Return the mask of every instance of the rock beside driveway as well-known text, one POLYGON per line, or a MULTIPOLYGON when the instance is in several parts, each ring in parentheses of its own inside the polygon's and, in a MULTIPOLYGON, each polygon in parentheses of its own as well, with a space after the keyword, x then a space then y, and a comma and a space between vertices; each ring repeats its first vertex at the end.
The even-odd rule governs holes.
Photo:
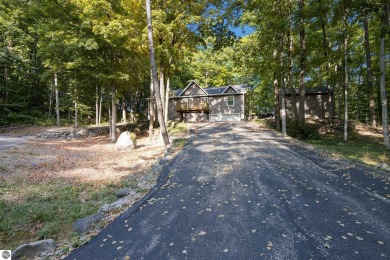
POLYGON ((379 164, 375 165, 375 168, 378 168, 385 171, 390 171, 390 167, 385 163, 381 164, 379 164))
POLYGON ((118 151, 122 151, 130 149, 135 149, 136 147, 136 136, 135 134, 128 131, 124 131, 119 137, 116 143, 116 147, 118 151))
POLYGON ((76 221, 73 225, 73 231, 78 234, 81 235, 85 234, 94 229, 95 229, 99 222, 103 219, 104 215, 102 212, 98 212, 98 213, 85 217, 76 221))
POLYGON ((123 189, 119 189, 116 193, 116 197, 119 198, 126 197, 124 196, 130 195, 134 195, 138 192, 135 191, 131 188, 121 188, 123 189))
POLYGON ((22 245, 16 248, 12 253, 12 254, 11 258, 15 260, 20 259, 34 259, 38 257, 44 256, 54 251, 56 247, 56 242, 52 239, 47 239, 22 245))

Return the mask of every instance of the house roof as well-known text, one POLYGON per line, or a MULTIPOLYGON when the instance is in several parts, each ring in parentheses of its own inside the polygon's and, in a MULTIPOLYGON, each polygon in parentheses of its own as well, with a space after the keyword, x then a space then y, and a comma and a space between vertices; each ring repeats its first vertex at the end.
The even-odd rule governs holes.
MULTIPOLYGON (((216 87, 206 88, 202 88, 197 84, 205 93, 204 97, 205 96, 219 95, 238 94, 245 94, 247 89, 252 89, 252 86, 246 84, 238 85, 233 85, 216 87), (232 89, 235 91, 227 93, 228 89, 232 89)), ((171 90, 171 96, 174 97, 178 97, 182 95, 188 88, 190 86, 194 83, 196 84, 197 83, 193 81, 184 88, 184 89, 171 90)))
MULTIPOLYGON (((324 94, 328 94, 329 92, 327 88, 325 87, 317 87, 319 88, 308 89, 310 88, 305 88, 305 94, 308 95, 316 95, 320 94, 320 95, 324 94)), ((286 89, 286 95, 289 96, 292 94, 291 89, 286 89)), ((297 88, 295 88, 293 89, 296 95, 299 95, 299 89, 297 88)), ((333 93, 332 89, 331 92, 332 93, 333 93)))
POLYGON ((198 84, 197 83, 197 82, 193 80, 194 81, 192 81, 183 89, 182 90, 178 96, 182 96, 186 91, 189 88, 193 85, 197 86, 203 93, 204 91, 204 94, 207 94, 207 92, 205 92, 205 90, 198 84))

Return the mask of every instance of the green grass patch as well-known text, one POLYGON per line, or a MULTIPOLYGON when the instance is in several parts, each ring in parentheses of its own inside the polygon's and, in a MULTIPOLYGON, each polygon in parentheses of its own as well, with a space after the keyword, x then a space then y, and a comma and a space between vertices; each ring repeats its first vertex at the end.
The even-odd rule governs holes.
POLYGON ((0 248, 13 248, 27 241, 31 241, 49 238, 66 238, 70 239, 72 236, 72 225, 78 219, 97 212, 103 204, 115 201, 115 191, 118 187, 102 187, 96 188, 89 184, 65 185, 60 182, 49 182, 51 183, 29 184, 3 184, 0 188, 0 192, 1 198, 8 198, 3 194, 18 194, 14 197, 0 200, 0 248))
POLYGON ((185 138, 177 138, 179 139, 174 139, 173 142, 173 147, 178 150, 182 149, 187 142, 188 140, 185 138))
POLYGON ((169 134, 173 135, 180 134, 186 134, 188 131, 188 129, 185 123, 183 122, 174 121, 170 121, 169 120, 167 129, 169 134))
POLYGON ((388 150, 376 139, 365 136, 361 136, 355 133, 354 132, 346 143, 340 135, 327 136, 325 135, 320 135, 315 139, 308 139, 304 141, 311 144, 312 144, 322 149, 337 155, 341 157, 346 158, 350 160, 372 166, 376 164, 383 163, 390 164, 390 155, 388 150))

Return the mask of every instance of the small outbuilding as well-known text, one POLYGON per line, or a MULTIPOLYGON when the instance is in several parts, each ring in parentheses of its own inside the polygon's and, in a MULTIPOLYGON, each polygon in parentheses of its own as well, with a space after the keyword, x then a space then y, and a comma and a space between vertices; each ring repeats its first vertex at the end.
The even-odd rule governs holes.
MULTIPOLYGON (((306 89, 305 94, 305 117, 316 117, 324 119, 324 118, 328 118, 329 114, 329 109, 334 107, 334 95, 333 91, 328 91, 328 88, 317 88, 315 89, 306 89)), ((286 97, 286 109, 288 118, 293 116, 294 110, 297 116, 299 105, 299 89, 294 89, 293 93, 289 90, 287 90, 285 95, 286 97), (292 94, 295 94, 295 109, 293 103, 294 97, 293 99, 292 94)))

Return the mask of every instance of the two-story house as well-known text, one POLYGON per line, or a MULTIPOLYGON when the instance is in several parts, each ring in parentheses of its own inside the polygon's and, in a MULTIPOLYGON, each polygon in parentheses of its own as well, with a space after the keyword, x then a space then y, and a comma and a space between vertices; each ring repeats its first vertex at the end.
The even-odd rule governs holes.
POLYGON ((247 116, 247 100, 248 102, 247 90, 253 89, 248 85, 234 85, 209 88, 203 88, 194 81, 191 81, 184 89, 176 90, 171 90, 168 108, 168 120, 183 120, 187 122, 200 121, 237 121, 245 119, 247 116))

